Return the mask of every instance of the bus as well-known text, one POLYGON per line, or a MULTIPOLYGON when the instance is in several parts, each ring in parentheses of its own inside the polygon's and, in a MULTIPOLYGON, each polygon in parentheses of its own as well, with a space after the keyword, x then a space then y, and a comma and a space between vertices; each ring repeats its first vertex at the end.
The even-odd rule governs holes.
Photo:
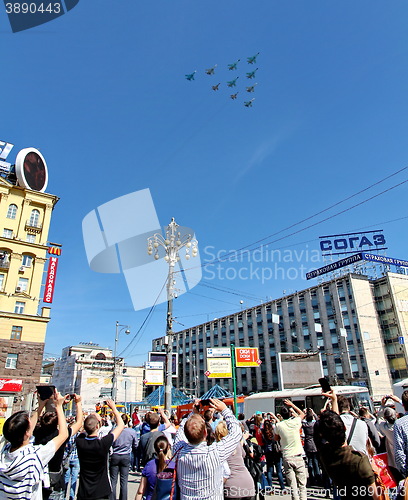
MULTIPOLYGON (((287 399, 291 400, 299 409, 312 408, 317 415, 326 403, 326 398, 321 394, 322 392, 320 385, 314 385, 308 387, 296 389, 291 389, 253 394, 245 398, 244 403, 244 412, 246 417, 249 418, 258 411, 265 413, 270 412, 276 414, 280 413, 282 407, 284 406, 283 401, 287 399)), ((367 388, 359 386, 333 386, 332 389, 338 395, 343 395, 349 400, 351 410, 358 412, 358 409, 363 406, 368 408, 371 413, 374 411, 372 402, 367 388)))

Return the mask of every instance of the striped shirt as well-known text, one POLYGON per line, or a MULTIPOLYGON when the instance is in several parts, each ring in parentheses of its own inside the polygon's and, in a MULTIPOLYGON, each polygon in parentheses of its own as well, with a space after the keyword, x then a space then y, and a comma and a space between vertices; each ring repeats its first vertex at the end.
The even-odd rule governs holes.
POLYGON ((395 457, 395 461, 397 469, 402 473, 405 478, 408 474, 408 412, 404 416, 396 420, 394 424, 394 435, 395 457))
POLYGON ((0 455, 0 500, 42 500, 42 494, 41 483, 44 477, 44 469, 55 453, 55 445, 54 441, 50 441, 45 445, 34 445, 30 444, 22 447, 10 453, 10 443, 6 444, 0 455))
POLYGON ((205 440, 197 445, 193 445, 189 444, 185 436, 184 431, 185 419, 181 424, 175 437, 174 444, 174 453, 177 453, 177 474, 181 500, 223 500, 223 464, 227 459, 235 450, 242 437, 242 433, 240 425, 238 421, 229 409, 221 411, 229 432, 227 436, 209 446, 205 440))

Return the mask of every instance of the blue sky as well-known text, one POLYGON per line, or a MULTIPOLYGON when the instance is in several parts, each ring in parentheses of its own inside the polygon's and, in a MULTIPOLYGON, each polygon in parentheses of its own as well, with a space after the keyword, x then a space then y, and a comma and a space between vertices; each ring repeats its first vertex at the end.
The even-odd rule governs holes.
MULTIPOLYGON (((87 340, 113 347, 116 321, 131 325, 132 335, 139 329, 148 311, 134 312, 123 276, 98 274, 89 269, 82 240, 81 223, 84 216, 99 205, 129 192, 150 188, 162 226, 174 216, 179 224, 195 228, 202 258, 211 258, 209 254, 241 248, 330 206, 407 165, 407 116, 408 52, 406 22, 408 7, 405 1, 254 1, 231 0, 134 2, 130 0, 82 0, 71 12, 43 26, 12 35, 5 12, 0 12, 0 36, 2 40, 2 139, 16 144, 11 156, 26 146, 38 147, 50 166, 48 191, 61 198, 55 209, 49 239, 63 244, 45 352, 58 355, 64 346, 87 340), (252 96, 245 92, 245 72, 257 68, 254 107, 245 109, 243 102, 252 96), (240 58, 237 101, 231 100, 225 82, 235 76, 226 65, 240 58), (245 58, 260 51, 256 66, 248 66, 245 58), (217 64, 215 76, 206 76, 203 70, 217 64), (196 70, 196 80, 189 83, 183 76, 196 70), (220 91, 214 92, 210 86, 220 82, 220 91)), ((271 245, 269 249, 287 250, 295 262, 276 262, 287 271, 263 284, 261 279, 225 279, 227 267, 237 271, 249 263, 224 263, 216 277, 204 269, 204 284, 231 289, 227 293, 200 285, 174 302, 175 314, 182 325, 191 326, 240 309, 240 299, 247 308, 261 300, 310 286, 296 271, 302 263, 307 269, 322 265, 311 260, 318 248, 318 235, 341 233, 368 227, 384 229, 391 257, 407 258, 407 183, 338 217, 271 245)), ((165 332, 165 305, 158 306, 133 349, 126 352, 128 364, 142 364, 153 339, 165 332)), ((324 215, 332 214, 407 179, 407 170, 324 215)), ((273 268, 264 255, 254 267, 273 268)), ((121 338, 121 350, 130 338, 121 338)))

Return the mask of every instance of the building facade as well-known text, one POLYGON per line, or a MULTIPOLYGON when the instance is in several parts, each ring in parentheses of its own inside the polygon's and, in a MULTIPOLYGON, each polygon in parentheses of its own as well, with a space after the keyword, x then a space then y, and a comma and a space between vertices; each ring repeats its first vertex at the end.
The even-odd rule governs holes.
MULTIPOLYGON (((91 343, 81 343, 76 346, 69 346, 63 349, 61 358, 55 361, 52 378, 52 383, 62 394, 81 394, 84 408, 88 411, 95 410, 95 405, 103 400, 111 397, 112 391, 112 382, 114 367, 114 359, 111 349, 101 347, 97 344, 91 343)), ((122 358, 117 358, 116 363, 117 387, 117 402, 140 402, 143 397, 144 368, 127 366, 122 358)))
MULTIPOLYGON (((179 375, 176 386, 194 390, 197 380, 202 393, 216 383, 232 391, 232 379, 209 379, 205 376, 206 366, 206 348, 228 346, 258 347, 262 365, 255 368, 237 368, 236 380, 238 393, 246 394, 279 389, 277 354, 281 352, 320 352, 324 373, 333 385, 342 384, 367 385, 375 399, 391 392, 392 383, 408 376, 406 351, 408 316, 408 275, 387 273, 384 277, 374 280, 360 274, 349 274, 278 299, 175 333, 174 348, 179 354, 179 375)), ((153 340, 153 350, 164 351, 165 337, 153 340)))
POLYGON ((50 194, 21 187, 1 176, 0 181, 0 349, 0 379, 22 380, 22 390, 13 395, 8 394, 8 408, 5 417, 14 411, 24 408, 30 408, 33 393, 40 380, 41 369, 47 325, 50 320, 50 307, 42 307, 39 311, 41 300, 41 290, 44 267, 47 261, 47 241, 52 211, 59 198, 50 194))

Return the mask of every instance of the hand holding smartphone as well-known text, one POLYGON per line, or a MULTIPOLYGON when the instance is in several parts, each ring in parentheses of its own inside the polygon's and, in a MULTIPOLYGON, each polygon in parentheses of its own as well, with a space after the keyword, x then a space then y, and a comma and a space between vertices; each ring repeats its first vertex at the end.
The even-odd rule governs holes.
POLYGON ((322 389, 322 392, 327 393, 331 391, 332 390, 330 385, 327 379, 323 377, 318 379, 320 385, 322 389))

